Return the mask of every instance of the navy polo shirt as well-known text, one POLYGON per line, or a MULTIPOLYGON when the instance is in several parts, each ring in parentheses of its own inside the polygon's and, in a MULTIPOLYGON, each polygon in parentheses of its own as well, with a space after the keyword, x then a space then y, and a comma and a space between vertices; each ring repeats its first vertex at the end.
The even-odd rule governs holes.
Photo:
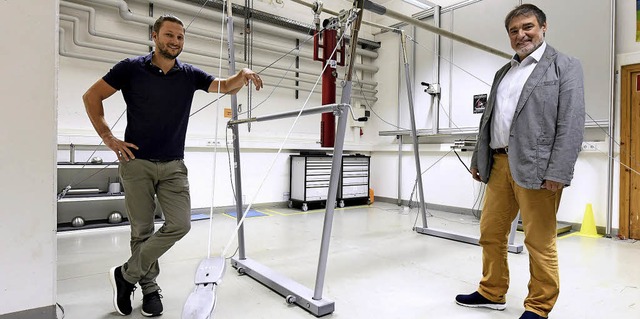
POLYGON ((139 150, 131 149, 136 158, 163 161, 183 159, 186 133, 191 105, 195 91, 199 89, 207 91, 214 77, 191 65, 176 60, 175 66, 166 74, 158 67, 151 63, 152 52, 148 55, 125 59, 117 64, 103 77, 104 81, 117 90, 121 90, 127 106, 127 124, 125 132, 125 140, 138 146, 139 150))

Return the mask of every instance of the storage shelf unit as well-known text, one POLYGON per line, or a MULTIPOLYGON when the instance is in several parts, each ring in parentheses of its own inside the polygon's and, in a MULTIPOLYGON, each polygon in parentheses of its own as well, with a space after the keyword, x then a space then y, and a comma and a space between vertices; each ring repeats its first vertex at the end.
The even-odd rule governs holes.
POLYGON ((70 163, 59 163, 57 166, 57 190, 58 194, 68 185, 72 186, 71 190, 62 198, 58 200, 57 207, 57 224, 71 223, 72 219, 77 216, 82 217, 86 222, 93 221, 106 221, 110 213, 114 211, 118 211, 126 218, 127 215, 124 203, 124 193, 118 193, 112 194, 108 193, 109 183, 114 183, 119 180, 118 169, 118 164, 70 163), (79 194, 73 194, 74 191, 79 191, 79 194))
MULTIPOLYGON (((109 183, 119 183, 118 163, 105 164, 85 163, 73 163, 63 162, 57 164, 57 191, 58 195, 68 184, 72 186, 71 191, 57 201, 57 225, 70 225, 73 218, 80 216, 88 223, 93 223, 92 227, 100 226, 107 223, 109 215, 115 211, 120 212, 124 219, 129 219, 124 200, 124 192, 114 193, 109 193, 109 183), (77 193, 73 194, 74 189, 77 193)), ((156 207, 154 213, 155 219, 163 219, 161 208, 156 198, 156 207)), ((124 191, 121 184, 119 190, 124 191)))
MULTIPOLYGON (((309 210, 309 205, 314 203, 323 204, 326 202, 328 193, 332 161, 332 156, 328 155, 290 155, 290 194, 289 207, 299 207, 304 211, 309 210)), ((353 156, 343 156, 337 197, 338 207, 344 207, 346 203, 368 201, 369 185, 369 156, 355 155, 353 156)))

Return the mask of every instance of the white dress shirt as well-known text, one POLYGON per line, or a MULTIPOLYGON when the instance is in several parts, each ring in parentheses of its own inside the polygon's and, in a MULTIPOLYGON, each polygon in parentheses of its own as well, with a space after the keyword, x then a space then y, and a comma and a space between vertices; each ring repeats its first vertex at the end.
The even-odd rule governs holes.
POLYGON ((511 125, 516 108, 518 102, 524 85, 542 56, 546 48, 546 41, 542 45, 520 62, 515 59, 517 55, 510 61, 511 66, 500 83, 497 90, 495 105, 493 110, 492 119, 490 148, 494 149, 503 148, 508 146, 511 125))

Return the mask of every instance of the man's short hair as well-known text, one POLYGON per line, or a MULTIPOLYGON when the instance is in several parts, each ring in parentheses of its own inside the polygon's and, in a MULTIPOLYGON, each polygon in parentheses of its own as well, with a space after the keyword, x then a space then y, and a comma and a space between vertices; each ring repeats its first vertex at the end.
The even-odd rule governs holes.
POLYGON ((153 26, 153 31, 157 33, 158 33, 163 23, 166 21, 174 22, 179 24, 184 27, 184 23, 177 17, 173 15, 169 14, 163 14, 156 20, 153 26))
POLYGON ((509 23, 513 20, 512 19, 518 16, 528 16, 533 15, 535 16, 540 27, 542 27, 546 22, 546 16, 544 12, 536 6, 532 4, 522 4, 511 11, 507 15, 505 19, 505 27, 508 31, 509 27, 509 23))

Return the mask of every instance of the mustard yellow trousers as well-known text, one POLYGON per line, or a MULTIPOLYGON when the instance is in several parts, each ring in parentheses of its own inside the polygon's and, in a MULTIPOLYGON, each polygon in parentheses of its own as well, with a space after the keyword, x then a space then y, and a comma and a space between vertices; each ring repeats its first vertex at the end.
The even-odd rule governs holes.
POLYGON ((507 155, 503 154, 495 154, 490 178, 486 189, 485 202, 480 222, 481 235, 479 242, 483 249, 483 277, 480 282, 478 292, 487 299, 496 302, 506 302, 506 295, 509 285, 509 272, 507 260, 508 237, 512 223, 520 210, 525 236, 525 243, 529 256, 529 264, 530 278, 528 286, 529 293, 524 302, 525 309, 547 318, 559 295, 559 277, 556 241, 556 215, 562 191, 553 192, 545 189, 526 189, 516 184, 511 175, 507 155))

